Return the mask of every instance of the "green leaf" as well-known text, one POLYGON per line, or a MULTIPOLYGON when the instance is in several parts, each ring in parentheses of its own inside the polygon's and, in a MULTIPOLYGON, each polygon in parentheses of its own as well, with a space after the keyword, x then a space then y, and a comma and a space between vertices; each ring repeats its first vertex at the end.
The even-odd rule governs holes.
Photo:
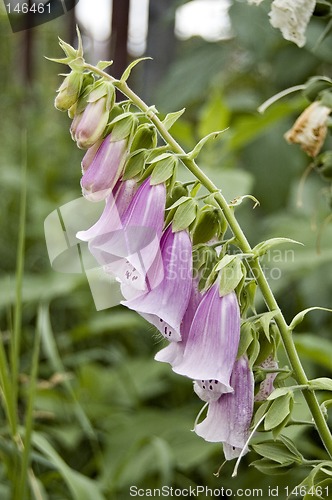
POLYGON ((129 157, 126 164, 123 176, 123 180, 126 180, 131 179, 139 174, 144 168, 146 157, 146 151, 144 150, 137 150, 129 156, 129 157))
POLYGON ((289 465, 295 462, 301 463, 302 457, 300 453, 296 449, 294 445, 292 452, 289 448, 283 441, 279 440, 275 441, 271 440, 268 440, 261 443, 251 445, 254 451, 263 457, 283 465, 289 465))
POLYGON ((126 82, 128 79, 130 75, 133 68, 139 63, 145 60, 150 60, 153 58, 149 57, 145 57, 134 60, 132 63, 131 62, 124 72, 121 77, 120 81, 122 82, 126 82))
POLYGON ((182 196, 170 206, 167 209, 167 210, 171 210, 179 206, 187 201, 192 199, 191 197, 187 196, 182 196))
POLYGON ((321 378, 313 379, 309 381, 309 388, 313 390, 319 390, 332 391, 332 378, 323 377, 321 378))
POLYGON ((184 108, 179 111, 170 113, 166 115, 166 116, 162 122, 167 131, 168 130, 173 126, 173 125, 182 115, 185 111, 186 108, 184 108))
POLYGON ((250 466, 254 466, 257 469, 264 474, 269 475, 279 475, 287 472, 293 467, 293 463, 289 464, 278 464, 275 462, 269 459, 264 458, 259 460, 258 460, 251 463, 250 466))
POLYGON ((177 158, 173 156, 168 157, 159 161, 154 169, 152 173, 151 178, 150 185, 154 185, 162 183, 169 179, 173 174, 178 162, 177 158))
POLYGON ((243 270, 241 264, 241 260, 235 256, 235 258, 231 259, 228 264, 222 267, 222 272, 220 273, 220 277, 219 292, 220 296, 224 296, 233 291, 239 284, 243 277, 243 270))
POLYGON ((174 216, 172 227, 174 232, 180 231, 185 229, 189 227, 196 217, 197 207, 197 203, 194 199, 190 198, 179 206, 174 216))
POLYGON ((199 154, 201 150, 208 140, 212 139, 216 139, 214 138, 220 137, 218 136, 226 130, 221 130, 223 131, 217 131, 210 133, 199 141, 191 152, 187 155, 185 156, 192 160, 196 158, 199 154))
POLYGON ((298 244, 304 246, 303 243, 297 241, 289 238, 285 238, 279 237, 277 238, 273 238, 262 242, 255 246, 252 250, 256 257, 258 257, 262 256, 268 252, 269 250, 275 246, 285 243, 291 243, 298 244))
POLYGON ((111 61, 99 61, 96 67, 99 69, 104 70, 109 67, 113 64, 113 63, 112 59, 111 61))
POLYGON ((268 340, 269 342, 270 340, 270 332, 269 330, 270 324, 272 320, 280 311, 279 310, 275 310, 263 314, 260 318, 260 322, 266 337, 268 340))
POLYGON ((105 497, 101 493, 99 489, 98 484, 89 478, 70 468, 64 461, 51 445, 48 440, 38 433, 34 433, 32 439, 35 446, 41 451, 44 456, 48 457, 50 461, 54 464, 59 471, 72 494, 75 500, 91 500, 92 498, 95 500, 105 500, 105 497))
POLYGON ((241 204, 242 204, 243 200, 248 198, 255 202, 253 208, 254 210, 258 205, 259 207, 260 203, 253 195, 248 194, 246 195, 238 196, 231 201, 229 205, 232 206, 237 206, 241 204))
POLYGON ((249 322, 245 322, 241 327, 241 332, 239 345, 238 349, 237 358, 239 358, 247 352, 248 348, 253 340, 253 337, 252 326, 249 322))
POLYGON ((266 415, 264 422, 264 429, 267 431, 274 429, 287 419, 291 412, 293 401, 293 394, 286 394, 274 400, 269 409, 266 415))
POLYGON ((267 400, 272 401, 282 396, 293 393, 292 392, 292 388, 288 387, 283 387, 275 389, 274 390, 269 396, 267 400))
POLYGON ((332 312, 332 309, 317 306, 315 307, 311 307, 304 310, 297 314, 293 319, 289 326, 289 328, 292 332, 294 329, 294 328, 302 322, 306 314, 314 310, 320 310, 330 312, 332 312))

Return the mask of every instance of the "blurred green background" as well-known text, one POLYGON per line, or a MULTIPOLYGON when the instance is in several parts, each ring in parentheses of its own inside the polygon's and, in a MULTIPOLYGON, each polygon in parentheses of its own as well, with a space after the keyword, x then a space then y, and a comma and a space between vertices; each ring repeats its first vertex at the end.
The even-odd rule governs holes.
MULTIPOLYGON (((12 332, 19 332, 18 397, 16 410, 20 435, 24 438, 27 422, 33 423, 31 462, 25 478, 19 474, 18 445, 11 434, 2 372, 2 405, 0 409, 0 499, 12 498, 79 499, 129 499, 129 485, 152 489, 166 485, 178 488, 200 485, 216 488, 264 488, 280 486, 279 498, 285 498, 283 486, 295 486, 308 471, 297 470, 282 476, 265 476, 249 465, 258 456, 253 452, 244 457, 237 480, 231 479, 234 463, 226 463, 219 478, 213 475, 223 460, 221 446, 205 442, 190 431, 201 405, 193 394, 191 381, 174 375, 168 365, 155 362, 152 356, 162 346, 154 329, 136 314, 121 307, 96 312, 86 276, 56 273, 50 266, 44 238, 44 220, 53 210, 80 196, 80 162, 83 154, 70 139, 70 119, 53 108, 55 92, 61 81, 57 74, 61 69, 43 57, 61 57, 56 36, 68 41, 73 33, 73 12, 27 32, 12 33, 7 17, 3 11, 0 17, 0 190, 0 215, 2 234, 0 246, 0 320, 3 354, 10 360, 12 332), (25 188, 27 197, 25 224, 25 248, 19 252, 19 234, 23 227, 20 206, 25 188), (36 393, 32 376, 34 341, 41 334, 36 393), (22 283, 22 305, 20 309, 20 276, 17 272, 17 254, 24 256, 22 283), (24 164, 27 168, 26 182, 22 173, 24 164)), ((308 103, 300 94, 294 94, 273 105, 261 116, 256 109, 266 99, 287 87, 302 83, 310 76, 317 74, 332 76, 330 38, 313 50, 323 26, 320 20, 313 20, 308 31, 308 44, 303 50, 286 41, 268 23, 267 8, 250 7, 244 2, 234 1, 230 8, 232 37, 211 43, 198 36, 185 40, 167 38, 173 31, 175 8, 184 2, 165 2, 153 25, 160 38, 148 40, 147 55, 154 51, 154 60, 143 64, 134 71, 131 85, 163 114, 186 107, 186 112, 172 130, 176 138, 188 151, 204 135, 212 131, 227 128, 221 139, 208 145, 199 157, 199 164, 218 184, 228 200, 250 192, 261 204, 253 211, 250 199, 238 208, 238 217, 252 245, 266 238, 284 236, 303 242, 305 246, 287 247, 269 255, 264 264, 271 285, 288 321, 301 309, 316 305, 332 307, 332 225, 321 226, 331 210, 327 186, 314 171, 306 181, 302 194, 302 207, 297 204, 300 179, 311 160, 299 149, 284 142, 283 135, 308 103), (171 49, 165 64, 165 46, 171 49), (158 31, 158 21, 165 29, 158 31)), ((296 341, 309 377, 332 375, 331 319, 327 313, 317 312, 308 316, 298 329, 296 341)), ((285 432, 296 438, 301 452, 313 459, 326 457, 314 432, 307 428, 291 427, 285 432)), ((310 418, 300 397, 295 409, 303 419, 310 418)), ((86 59, 94 46, 86 34, 86 59)), ((324 148, 331 148, 332 143, 329 137, 324 148)), ((286 363, 281 352, 280 361, 286 363)))

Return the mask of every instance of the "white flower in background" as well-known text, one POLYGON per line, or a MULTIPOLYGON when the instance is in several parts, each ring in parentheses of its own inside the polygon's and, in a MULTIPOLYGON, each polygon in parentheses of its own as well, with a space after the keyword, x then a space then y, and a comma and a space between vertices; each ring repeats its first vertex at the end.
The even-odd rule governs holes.
POLYGON ((288 143, 292 143, 299 144, 301 147, 309 156, 314 157, 318 154, 324 142, 327 132, 327 125, 328 119, 331 109, 323 105, 318 101, 314 101, 310 106, 306 108, 296 121, 291 129, 284 136, 288 143))
MULTIPOLYGON (((274 0, 272 3, 269 15, 271 25, 275 28, 279 28, 281 31, 284 38, 295 43, 300 47, 304 46, 306 42, 305 33, 308 24, 315 8, 316 0, 274 0)), ((264 0, 247 0, 250 5, 258 5, 264 0)))
POLYGON ((270 14, 269 12, 271 26, 280 29, 284 38, 295 43, 300 47, 304 46, 306 42, 305 33, 307 26, 315 8, 316 0, 274 0, 272 4, 270 14))

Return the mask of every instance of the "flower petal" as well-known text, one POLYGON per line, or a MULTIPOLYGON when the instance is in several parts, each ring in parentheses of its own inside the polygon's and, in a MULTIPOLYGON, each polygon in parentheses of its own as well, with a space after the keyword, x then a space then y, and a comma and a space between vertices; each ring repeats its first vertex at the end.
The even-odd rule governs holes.
POLYGON ((253 374, 249 367, 247 356, 243 356, 235 362, 231 380, 231 384, 234 389, 234 393, 228 393, 224 394, 216 401, 209 403, 207 416, 204 421, 197 425, 195 429, 196 433, 207 441, 214 442, 221 442, 226 444, 224 450, 226 459, 234 458, 239 455, 245 445, 249 435, 249 429, 253 412, 253 404, 254 382, 253 374))
POLYGON ((240 333, 240 313, 236 295, 232 292, 222 297, 219 296, 219 284, 215 283, 204 295, 196 311, 185 345, 183 357, 180 363, 173 366, 175 372, 196 380, 218 380, 224 387, 224 393, 233 391, 229 382, 238 348, 240 333))
POLYGON ((192 245, 187 231, 180 231, 173 234, 170 226, 164 233, 161 240, 161 252, 164 274, 163 280, 157 287, 153 287, 149 292, 135 299, 122 302, 123 304, 131 309, 135 310, 156 327, 164 337, 171 341, 181 341, 180 326, 187 307, 191 291, 192 275, 192 245))
POLYGON ((280 29, 284 38, 295 43, 300 47, 304 46, 306 42, 305 33, 307 26, 314 11, 316 3, 316 0, 274 0, 272 4, 270 14, 269 12, 271 26, 280 29))
MULTIPOLYGON (((81 184, 83 195, 91 201, 99 201, 108 196, 116 184, 122 173, 124 165, 127 146, 127 140, 112 141, 111 133, 102 142, 88 168, 85 170, 81 179, 81 184)), ((86 163, 83 158, 83 165, 86 163)), ((86 161, 90 161, 89 156, 86 161)))

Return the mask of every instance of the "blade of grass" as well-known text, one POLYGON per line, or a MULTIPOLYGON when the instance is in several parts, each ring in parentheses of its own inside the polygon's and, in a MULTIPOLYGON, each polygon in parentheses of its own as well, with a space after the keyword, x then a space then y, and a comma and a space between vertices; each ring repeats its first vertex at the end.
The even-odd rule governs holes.
POLYGON ((9 371, 8 363, 3 343, 3 336, 1 331, 0 333, 0 380, 2 389, 3 397, 3 401, 5 410, 11 431, 12 437, 15 437, 17 432, 17 410, 16 403, 14 399, 13 394, 12 382, 9 371))
POLYGON ((22 315, 22 289, 24 269, 25 236, 26 214, 26 208, 27 190, 26 186, 27 166, 27 130, 23 130, 22 135, 21 147, 22 153, 21 181, 20 204, 20 208, 18 238, 16 265, 16 289, 15 296, 14 321, 13 330, 11 338, 10 360, 11 364, 12 385, 13 397, 15 403, 17 402, 18 384, 19 361, 21 337, 22 315))
POLYGON ((40 343, 42 327, 42 310, 39 306, 36 332, 33 349, 32 358, 31 370, 29 384, 29 389, 26 414, 25 417, 25 427, 24 438, 22 444, 23 451, 22 460, 21 472, 17 494, 17 499, 21 500, 25 500, 27 492, 26 489, 31 457, 31 440, 33 429, 33 411, 37 388, 38 364, 39 359, 40 343))

